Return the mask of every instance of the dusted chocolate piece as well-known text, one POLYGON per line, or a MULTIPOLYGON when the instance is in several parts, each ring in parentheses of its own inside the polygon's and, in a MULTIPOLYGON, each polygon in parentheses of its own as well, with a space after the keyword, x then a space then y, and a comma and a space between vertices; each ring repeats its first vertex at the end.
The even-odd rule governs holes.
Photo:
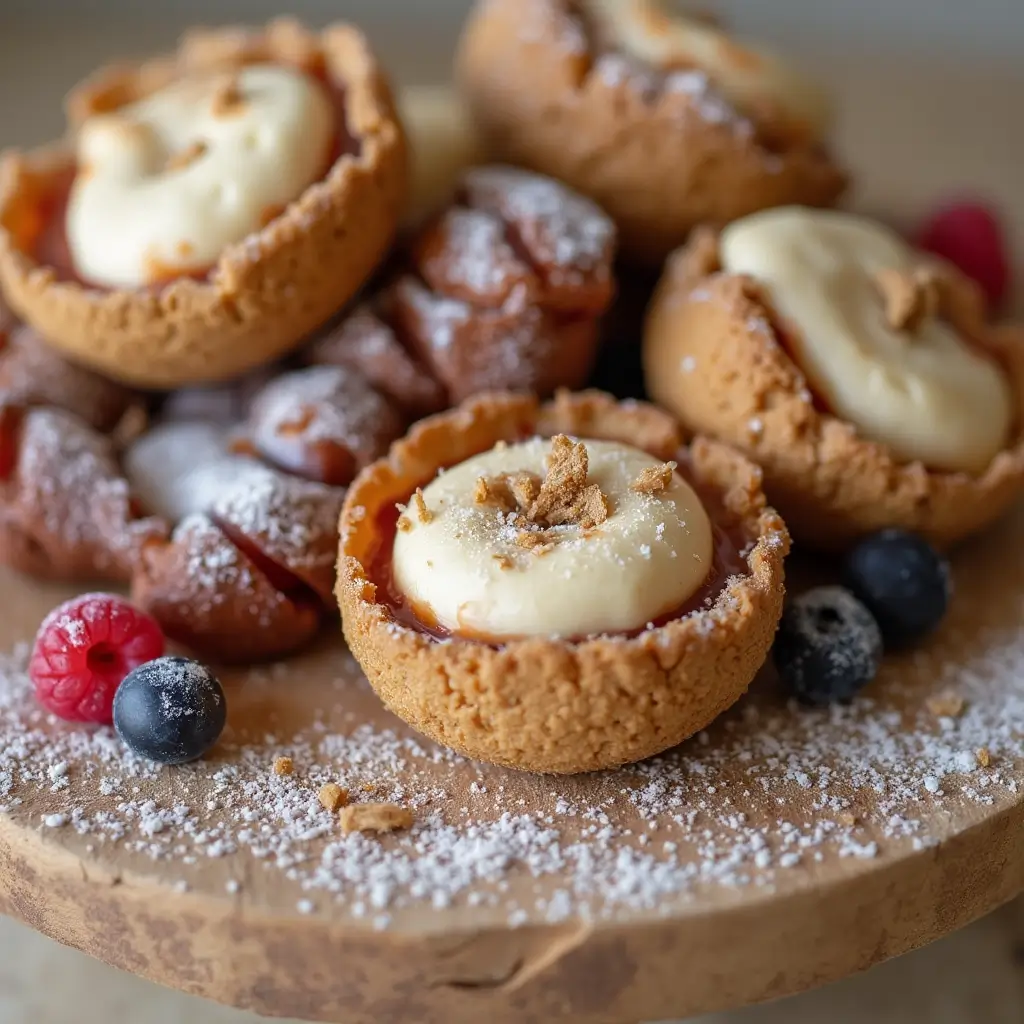
POLYGON ((386 453, 389 444, 403 432, 403 421, 387 399, 378 393, 359 371, 339 366, 315 366, 284 374, 272 380, 254 397, 248 421, 249 443, 260 456, 285 471, 304 478, 335 486, 346 486, 362 468, 386 453))
POLYGON ((558 388, 582 386, 595 362, 600 318, 614 298, 613 260, 616 230, 600 208, 553 180, 509 167, 475 167, 462 177, 454 204, 429 223, 410 244, 411 272, 402 275, 312 349, 314 359, 338 362, 349 347, 348 362, 368 370, 377 384, 385 366, 395 366, 402 382, 393 385, 395 398, 404 406, 426 411, 434 396, 407 384, 422 366, 454 403, 483 390, 499 388, 549 394, 558 388), (408 360, 398 358, 396 345, 405 349, 408 360))
POLYGON ((48 405, 63 409, 75 415, 101 433, 109 433, 115 429, 130 409, 142 410, 142 398, 138 393, 100 375, 66 360, 44 342, 36 331, 26 324, 11 328, 5 344, 0 344, 0 389, 16 401, 28 405, 48 405))
POLYGON ((156 618, 168 635, 212 660, 231 662, 262 660, 292 653, 305 645, 316 633, 332 602, 338 521, 343 491, 288 476, 254 462, 249 462, 211 498, 206 512, 193 513, 179 523, 168 543, 147 546, 132 582, 132 598, 156 618))
POLYGON ((147 549, 132 582, 132 599, 159 622, 166 635, 202 656, 218 662, 248 663, 282 657, 307 645, 320 629, 322 605, 303 589, 282 589, 208 517, 198 513, 180 522, 169 543, 147 549))
POLYGON ((350 367, 362 373, 374 388, 391 399, 408 417, 415 418, 444 408, 447 403, 444 388, 431 374, 399 341, 393 329, 368 305, 361 305, 336 326, 312 344, 305 356, 313 363, 350 367))
POLYGON ((160 518, 142 518, 119 467, 112 442, 72 414, 59 409, 29 407, 0 398, 0 561, 31 576, 67 581, 128 581, 144 547, 167 536, 167 524, 160 518))

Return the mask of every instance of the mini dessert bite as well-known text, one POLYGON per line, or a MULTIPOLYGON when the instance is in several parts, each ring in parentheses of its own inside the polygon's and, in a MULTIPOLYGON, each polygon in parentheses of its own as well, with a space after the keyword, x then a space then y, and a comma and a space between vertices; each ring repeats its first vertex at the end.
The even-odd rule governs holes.
POLYGON ((158 517, 144 517, 119 465, 114 443, 71 413, 51 407, 31 407, 0 395, 0 562, 33 577, 69 581, 101 581, 128 582, 143 549, 166 538, 167 523, 158 517))
POLYGON ((189 33, 174 57, 102 71, 72 93, 68 106, 75 144, 10 156, 0 183, 0 280, 13 307, 55 346, 76 360, 124 382, 161 388, 230 378, 286 352, 347 302, 388 250, 405 196, 405 145, 387 85, 363 36, 353 28, 338 24, 316 35, 285 19, 256 32, 233 29, 189 33))
POLYGON ((474 758, 528 770, 563 773, 595 770, 638 760, 674 745, 700 729, 741 695, 766 657, 781 610, 787 534, 780 518, 764 504, 757 470, 728 447, 698 439, 686 449, 671 418, 652 407, 589 391, 541 405, 534 398, 503 393, 483 395, 420 423, 381 460, 362 473, 349 490, 342 516, 337 595, 348 645, 387 706, 429 736, 474 758))
POLYGON ((291 654, 309 643, 316 634, 332 601, 339 515, 344 491, 283 474, 252 460, 236 457, 236 466, 219 487, 207 489, 204 510, 190 513, 177 524, 168 542, 146 545, 132 579, 132 599, 159 622, 167 637, 216 662, 256 662, 291 654))
POLYGON ((549 394, 559 387, 582 387, 595 360, 601 316, 611 304, 615 289, 612 264, 616 237, 613 223, 596 205, 552 179, 510 167, 490 166, 471 169, 461 178, 454 203, 429 223, 410 243, 409 269, 314 346, 312 359, 359 366, 375 384, 407 409, 424 412, 438 401, 457 402, 483 390, 503 388, 549 394), (441 389, 411 388, 406 379, 431 377, 441 389), (386 370, 394 368, 396 376, 389 385, 386 370))
POLYGON ((235 450, 251 451, 286 472, 336 487, 347 486, 361 469, 386 453, 389 444, 403 432, 404 424, 397 411, 357 370, 339 366, 314 366, 281 375, 269 382, 253 399, 247 426, 247 437, 235 444, 235 450))
POLYGON ((494 156, 554 176, 596 200, 617 221, 625 254, 635 261, 656 265, 700 223, 723 224, 757 210, 786 203, 830 206, 845 189, 846 177, 824 149, 830 113, 819 89, 773 55, 743 43, 707 20, 670 13, 655 0, 480 0, 465 29, 456 65, 462 89, 485 144, 494 156))
POLYGON ((988 325, 979 289, 953 268, 917 252, 887 228, 851 214, 784 207, 735 222, 719 234, 703 232, 671 258, 648 314, 644 343, 645 376, 651 397, 677 415, 685 426, 737 445, 764 468, 766 491, 780 509, 797 540, 819 548, 840 549, 884 527, 901 527, 943 547, 986 526, 1024 490, 1024 332, 988 325))
POLYGON ((0 329, 0 389, 12 399, 27 405, 48 405, 63 409, 79 417, 100 433, 112 433, 132 410, 145 422, 143 403, 139 393, 64 359, 48 346, 33 328, 23 324, 11 328, 4 341, 0 329))

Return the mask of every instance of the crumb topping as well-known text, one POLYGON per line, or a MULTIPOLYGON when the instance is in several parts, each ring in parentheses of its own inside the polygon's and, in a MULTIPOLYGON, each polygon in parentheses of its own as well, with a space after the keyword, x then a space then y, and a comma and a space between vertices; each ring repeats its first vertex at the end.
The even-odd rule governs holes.
POLYGON ((428 509, 421 489, 417 488, 413 495, 413 503, 417 517, 420 523, 426 524, 431 522, 433 518, 433 513, 428 509))
POLYGON ((639 493, 658 494, 664 491, 670 484, 678 464, 671 460, 658 467, 649 467, 643 470, 631 485, 631 489, 639 493))
POLYGON ((958 695, 950 693, 943 693, 928 699, 925 706, 936 717, 958 718, 963 712, 965 707, 964 699, 958 695))
POLYGON ((323 785, 318 792, 318 801, 323 808, 332 813, 336 812, 347 804, 349 799, 349 791, 335 783, 330 782, 323 785))
POLYGON ((280 775, 291 775, 294 770, 294 763, 292 758, 287 756, 280 756, 274 759, 272 767, 275 774, 280 775))
POLYGON ((342 832, 348 834, 359 832, 387 833, 398 830, 410 828, 414 822, 414 815, 410 809, 391 803, 352 804, 342 808, 339 814, 339 820, 342 832))
POLYGON ((918 267, 911 270, 884 268, 876 272, 875 280, 884 301, 887 321, 894 329, 914 334, 925 321, 939 315, 941 308, 942 293, 940 276, 931 268, 918 267))

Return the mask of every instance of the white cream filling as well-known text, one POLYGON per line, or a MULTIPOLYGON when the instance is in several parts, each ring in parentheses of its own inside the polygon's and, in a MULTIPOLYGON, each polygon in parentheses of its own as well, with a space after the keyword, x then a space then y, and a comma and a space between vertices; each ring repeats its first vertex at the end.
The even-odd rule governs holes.
POLYGON ((134 104, 88 119, 79 130, 77 144, 78 174, 72 188, 66 218, 66 234, 75 269, 85 280, 109 287, 136 288, 213 265, 225 248, 261 228, 323 174, 336 128, 332 104, 323 86, 299 71, 274 65, 253 65, 234 72, 184 78, 134 104))
POLYGON ((773 306, 784 325, 792 325, 787 338, 796 362, 836 415, 852 423, 864 437, 885 444, 903 461, 919 460, 933 469, 978 473, 1008 444, 1014 413, 1014 400, 1008 377, 992 358, 961 338, 951 325, 934 316, 911 331, 890 326, 876 278, 879 271, 911 272, 921 259, 896 233, 869 220, 844 213, 792 207, 761 212, 733 223, 723 231, 720 242, 722 267, 730 273, 749 275, 768 288, 773 306))
POLYGON ((515 543, 522 521, 491 506, 474 503, 474 489, 478 478, 526 470, 543 477, 552 442, 536 439, 483 453, 439 475, 422 491, 429 521, 423 521, 412 503, 405 515, 412 528, 397 531, 393 555, 393 579, 399 591, 420 611, 451 632, 488 638, 535 636, 569 637, 632 631, 681 607, 696 592, 711 571, 713 555, 712 524, 697 494, 677 472, 660 493, 640 493, 630 487, 643 471, 663 464, 645 453, 623 444, 588 440, 589 482, 599 486, 609 501, 609 518, 589 531, 572 525, 554 528, 557 539, 543 555, 515 543))

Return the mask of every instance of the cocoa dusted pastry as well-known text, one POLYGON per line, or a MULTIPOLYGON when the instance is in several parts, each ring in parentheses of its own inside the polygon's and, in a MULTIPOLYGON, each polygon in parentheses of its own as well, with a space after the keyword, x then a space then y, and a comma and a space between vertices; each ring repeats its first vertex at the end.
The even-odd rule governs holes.
POLYGON ((389 393, 404 407, 426 412, 438 399, 432 390, 409 385, 422 367, 441 387, 450 402, 458 402, 475 393, 499 387, 550 395, 557 387, 581 387, 595 361, 600 319, 614 296, 613 260, 616 234, 611 220, 593 203, 551 179, 510 167, 491 166, 471 169, 462 176, 455 203, 430 222, 410 244, 410 271, 397 279, 311 350, 313 360, 345 361, 362 369, 387 392, 386 367, 395 366, 399 371, 389 393))
POLYGON ((0 399, 0 562, 35 577, 68 581, 128 581, 145 547, 166 537, 167 525, 161 518, 142 518, 118 464, 113 442, 68 411, 46 407, 31 407, 5 397, 0 399))
POLYGON ((315 366, 283 374, 270 381, 253 399, 247 425, 247 436, 235 446, 236 450, 249 450, 286 472, 333 486, 347 486, 362 468, 386 453, 389 444, 404 432, 404 422, 389 401, 375 390, 359 371, 343 366, 315 366))
POLYGON ((443 409, 447 403, 445 389, 426 367, 399 340, 394 330, 374 310, 372 304, 361 304, 336 326, 314 342, 306 351, 305 356, 312 363, 349 367, 363 374, 373 387, 392 401, 408 418, 413 419, 443 409))
POLYGON ((700 223, 722 224, 756 210, 787 203, 830 206, 844 190, 846 178, 824 147, 829 125, 829 109, 818 87, 768 51, 746 43, 706 19, 674 13, 662 0, 479 0, 465 28, 456 64, 462 91, 484 142, 493 156, 553 176, 597 201, 618 223, 624 254, 634 261, 656 265, 700 223))
POLYGON ((366 280, 391 245, 407 196, 406 144, 386 81, 364 36, 352 26, 333 25, 316 34, 292 20, 278 20, 259 30, 234 28, 190 31, 174 56, 103 69, 73 91, 68 101, 70 142, 7 157, 0 183, 0 282, 12 307, 64 354, 107 375, 138 386, 162 388, 229 379, 287 353, 339 310, 366 280))
POLYGON ((317 632, 332 603, 338 519, 344 492, 277 472, 250 460, 243 460, 239 471, 214 497, 206 511, 193 513, 179 522, 168 542, 146 546, 132 582, 132 598, 158 621, 166 634, 204 656, 220 662, 250 662, 285 656, 305 646, 317 632))
POLYGON ((11 327, 6 336, 6 343, 0 331, 0 389, 15 401, 28 405, 48 405, 63 409, 77 416, 97 431, 105 434, 114 430, 130 410, 137 410, 141 414, 144 407, 139 393, 64 359, 46 343, 32 327, 23 324, 11 327))

